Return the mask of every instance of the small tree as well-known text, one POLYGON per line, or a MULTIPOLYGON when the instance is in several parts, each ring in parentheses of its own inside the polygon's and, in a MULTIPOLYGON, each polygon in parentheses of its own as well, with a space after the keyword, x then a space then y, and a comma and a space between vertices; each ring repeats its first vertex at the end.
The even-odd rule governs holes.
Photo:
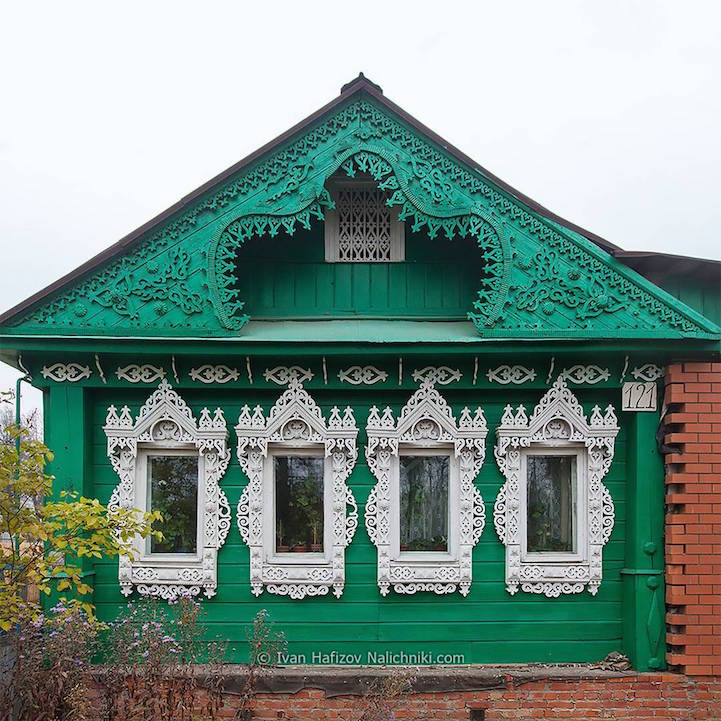
POLYGON ((58 501, 43 501, 51 495, 53 478, 44 471, 46 463, 52 460, 53 454, 43 443, 31 439, 28 430, 14 425, 6 425, 1 432, 9 442, 0 444, 0 533, 6 537, 0 545, 0 629, 7 631, 20 621, 36 619, 40 613, 40 605, 27 599, 27 589, 33 586, 48 595, 54 587, 58 592, 70 591, 75 597, 67 604, 80 606, 92 617, 93 605, 80 600, 92 590, 82 579, 82 558, 98 558, 123 554, 132 556, 131 543, 136 534, 146 537, 151 533, 162 539, 161 533, 152 530, 152 523, 160 518, 159 513, 142 513, 133 509, 108 509, 97 500, 62 492, 58 501))

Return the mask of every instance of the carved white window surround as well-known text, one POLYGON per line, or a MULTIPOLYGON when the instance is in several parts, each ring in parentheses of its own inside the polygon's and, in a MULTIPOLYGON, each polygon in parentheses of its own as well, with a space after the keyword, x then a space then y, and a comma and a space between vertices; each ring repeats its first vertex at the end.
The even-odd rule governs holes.
POLYGON ((193 554, 149 553, 147 541, 139 537, 134 540, 134 560, 122 555, 119 561, 119 578, 122 594, 131 595, 134 585, 140 594, 172 600, 182 595, 197 596, 202 591, 207 598, 215 595, 217 584, 217 553, 224 543, 231 524, 230 505, 219 483, 228 466, 230 454, 227 444, 228 433, 225 419, 219 407, 212 416, 207 408, 203 408, 198 423, 185 402, 166 380, 162 380, 158 388, 148 399, 134 421, 128 407, 124 405, 119 415, 114 405, 109 407, 104 430, 107 437, 107 452, 112 465, 120 480, 111 497, 108 506, 147 510, 147 477, 145 471, 145 459, 148 454, 198 454, 198 529, 197 552, 193 554))
POLYGON ((332 182, 330 192, 336 207, 325 212, 325 258, 327 262, 396 262, 405 260, 405 236, 404 223, 398 220, 398 209, 388 207, 386 194, 371 181, 353 180, 344 182, 332 182))
POLYGON ((481 407, 477 408, 473 416, 466 406, 457 423, 450 407, 434 385, 434 377, 427 377, 403 408, 397 420, 388 406, 380 415, 375 405, 368 416, 366 456, 370 469, 377 481, 370 494, 366 505, 365 522, 369 537, 377 548, 377 579, 381 594, 385 597, 391 587, 399 594, 412 594, 423 590, 445 595, 459 590, 464 597, 469 592, 472 576, 472 549, 479 539, 485 524, 485 511, 482 496, 473 483, 484 462, 487 426, 481 407), (400 524, 399 507, 399 454, 422 451, 434 454, 448 453, 453 460, 449 487, 450 539, 449 552, 401 553, 399 545, 400 524))
POLYGON ((506 407, 497 431, 497 441, 494 451, 496 461, 505 479, 494 504, 494 524, 497 535, 506 548, 506 589, 513 595, 518 589, 551 597, 582 592, 585 588, 595 596, 602 579, 602 548, 610 537, 614 523, 614 506, 610 493, 602 481, 609 469, 613 458, 615 438, 619 430, 613 407, 609 405, 603 414, 598 406, 593 407, 590 422, 562 374, 541 399, 529 419, 522 404, 514 413, 510 405, 506 407), (560 453, 577 456, 577 553, 563 554, 554 552, 525 554, 526 520, 524 516, 527 490, 525 474, 525 459, 527 455, 560 453))
POLYGON ((250 549, 250 579, 252 592, 258 597, 265 587, 270 593, 301 599, 307 596, 327 595, 331 588, 338 599, 342 595, 345 582, 345 549, 351 542, 358 524, 357 504, 346 482, 357 460, 357 429, 352 410, 349 406, 342 413, 334 406, 327 422, 320 409, 297 378, 291 378, 288 389, 280 396, 266 418, 260 406, 256 406, 252 413, 247 405, 242 409, 237 426, 239 462, 249 481, 241 495, 238 505, 237 520, 242 539, 250 549), (276 554, 274 547, 274 510, 272 466, 274 454, 286 455, 318 448, 325 457, 324 500, 324 553, 276 554))

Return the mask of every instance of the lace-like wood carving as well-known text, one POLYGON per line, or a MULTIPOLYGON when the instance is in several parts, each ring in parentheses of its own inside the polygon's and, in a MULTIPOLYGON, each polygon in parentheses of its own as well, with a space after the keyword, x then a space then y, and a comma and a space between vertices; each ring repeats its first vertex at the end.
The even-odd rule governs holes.
POLYGON ((602 579, 602 550, 611 535, 614 523, 614 505, 608 490, 602 481, 609 469, 614 455, 614 442, 619 429, 613 407, 609 405, 603 414, 598 406, 594 406, 589 422, 581 405, 561 375, 542 398, 529 419, 522 404, 514 412, 510 405, 506 407, 497 431, 497 441, 494 451, 496 461, 505 479, 494 504, 494 524, 497 535, 506 548, 506 589, 513 595, 518 589, 551 597, 582 592, 585 588, 595 596, 602 579), (521 517, 527 481, 522 476, 522 452, 536 448, 541 454, 543 448, 561 448, 578 449, 578 517, 579 537, 578 560, 560 559, 552 553, 544 554, 534 553, 532 560, 522 553, 522 536, 525 523, 521 517))
POLYGON ((420 387, 411 397, 396 420, 389 406, 380 414, 377 407, 371 408, 367 423, 368 442, 365 451, 369 467, 377 481, 369 496, 365 511, 365 524, 370 539, 377 548, 377 579, 381 594, 385 597, 391 587, 398 593, 409 594, 424 591, 445 594, 459 590, 464 597, 469 592, 472 576, 472 549, 479 539, 485 524, 485 510, 482 497, 473 482, 480 471, 485 457, 486 420, 480 407, 472 414, 467 407, 463 409, 458 423, 450 407, 434 385, 435 377, 431 375, 423 380, 420 387), (394 506, 393 497, 399 493, 397 465, 394 461, 399 455, 399 447, 428 449, 450 447, 459 467, 459 480, 455 497, 450 496, 451 526, 457 524, 457 542, 451 544, 446 558, 410 559, 395 551, 394 537, 399 534, 399 516, 391 511, 394 506))
POLYGON ((146 479, 137 477, 136 468, 139 450, 161 451, 191 448, 199 453, 198 501, 200 530, 197 554, 159 555, 147 554, 144 539, 135 540, 135 561, 124 555, 119 558, 119 581, 123 595, 131 595, 134 585, 140 594, 173 600, 182 595, 197 596, 202 591, 207 598, 215 595, 217 584, 217 553, 225 542, 231 523, 230 505, 219 483, 227 468, 231 454, 227 446, 228 431, 222 410, 218 407, 212 416, 207 408, 203 408, 198 423, 185 402, 164 378, 158 388, 148 399, 134 421, 128 407, 124 406, 118 414, 115 406, 109 406, 104 429, 107 439, 107 454, 120 480, 111 497, 108 507, 138 508, 139 485, 146 483, 146 479))
POLYGON ((326 259, 330 262, 380 262, 399 261, 404 259, 404 224, 398 221, 398 211, 388 206, 386 193, 369 183, 359 182, 335 186, 332 195, 336 208, 326 212, 326 259))
POLYGON ((237 523, 243 540, 250 549, 250 581, 253 594, 259 596, 265 587, 270 593, 301 599, 307 596, 327 595, 331 588, 338 599, 342 595, 345 581, 345 549, 351 542, 358 524, 357 504, 351 491, 345 483, 357 460, 357 428, 352 409, 348 406, 342 414, 337 407, 332 408, 327 422, 319 407, 297 377, 290 377, 288 388, 278 399, 266 418, 260 406, 256 406, 252 413, 248 406, 243 407, 237 425, 239 463, 249 481, 241 495, 237 511, 237 523), (331 484, 332 500, 326 507, 325 524, 332 526, 332 542, 329 554, 318 554, 319 558, 302 563, 272 553, 273 538, 267 538, 269 525, 264 522, 267 514, 274 514, 272 498, 264 490, 265 467, 270 460, 268 456, 269 445, 291 449, 304 446, 319 445, 324 449, 326 459, 330 459, 330 479, 326 470, 325 482, 331 484))

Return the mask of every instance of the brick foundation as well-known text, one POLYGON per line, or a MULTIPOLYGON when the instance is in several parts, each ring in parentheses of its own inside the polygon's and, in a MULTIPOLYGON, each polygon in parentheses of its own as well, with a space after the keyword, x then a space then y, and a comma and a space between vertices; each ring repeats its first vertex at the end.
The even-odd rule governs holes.
MULTIPOLYGON (((554 719, 629 721, 718 721, 721 717, 721 679, 695 678, 669 673, 594 674, 576 670, 562 678, 550 672, 547 677, 528 682, 509 672, 496 687, 480 689, 422 691, 430 675, 440 679, 448 678, 441 669, 420 674, 417 684, 420 688, 409 697, 386 708, 386 714, 361 716, 367 704, 360 695, 339 694, 338 689, 326 690, 300 682, 301 690, 258 694, 252 718, 256 721, 359 721, 386 721, 390 719, 413 721, 482 721, 554 719)), ((225 719, 234 718, 234 696, 228 695, 218 717, 225 719)), ((466 669, 464 683, 475 676, 473 671, 466 669)), ((334 671, 329 669, 324 672, 331 678, 334 671)), ((464 670, 456 668, 455 673, 463 674, 464 670)))
POLYGON ((721 363, 686 363, 671 365, 667 369, 665 399, 667 405, 665 443, 671 452, 666 455, 666 579, 668 664, 672 667, 689 675, 721 675, 721 363))

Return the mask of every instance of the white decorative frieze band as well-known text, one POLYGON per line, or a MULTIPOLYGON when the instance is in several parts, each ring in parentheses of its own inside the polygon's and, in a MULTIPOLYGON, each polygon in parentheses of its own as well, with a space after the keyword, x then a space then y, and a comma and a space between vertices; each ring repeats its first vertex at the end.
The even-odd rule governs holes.
POLYGON ((263 376, 267 382, 272 382, 278 385, 288 385, 293 379, 301 383, 305 381, 310 381, 314 375, 310 369, 305 369, 299 366, 295 365, 293 366, 278 366, 271 369, 265 369, 263 376))
POLYGON ((486 374, 489 381, 504 385, 513 384, 519 385, 536 379, 536 371, 521 365, 501 365, 493 369, 489 369, 486 374))
POLYGON ((579 364, 563 370, 561 375, 565 380, 570 381, 576 384, 587 384, 592 385, 600 382, 609 380, 610 376, 610 371, 597 365, 581 365, 579 364))
POLYGON ((231 368, 226 365, 214 365, 206 364, 196 368, 192 368, 189 373, 190 380, 198 381, 207 384, 217 383, 224 384, 233 381, 239 380, 239 371, 235 368, 231 368))
POLYGON ((77 382, 83 379, 91 378, 92 372, 89 366, 73 362, 67 363, 62 363, 58 362, 48 366, 43 366, 41 373, 43 378, 50 379, 57 382, 77 382))
POLYGON ((379 382, 385 382, 388 377, 388 373, 371 365, 363 366, 355 365, 342 370, 338 373, 338 377, 341 382, 346 382, 355 385, 373 385, 379 382))
POLYGON ((649 363, 635 367, 632 372, 632 376, 637 380, 645 382, 653 382, 659 379, 663 376, 664 372, 663 368, 651 363, 649 363))
POLYGON ((130 364, 116 369, 116 375, 118 379, 125 380, 132 383, 150 383, 164 379, 166 374, 164 368, 147 364, 130 364))
POLYGON ((462 374, 460 370, 451 368, 447 366, 428 366, 424 368, 414 370, 412 377, 414 381, 418 382, 429 381, 434 384, 443 385, 447 385, 453 382, 457 382, 461 380, 462 374))

